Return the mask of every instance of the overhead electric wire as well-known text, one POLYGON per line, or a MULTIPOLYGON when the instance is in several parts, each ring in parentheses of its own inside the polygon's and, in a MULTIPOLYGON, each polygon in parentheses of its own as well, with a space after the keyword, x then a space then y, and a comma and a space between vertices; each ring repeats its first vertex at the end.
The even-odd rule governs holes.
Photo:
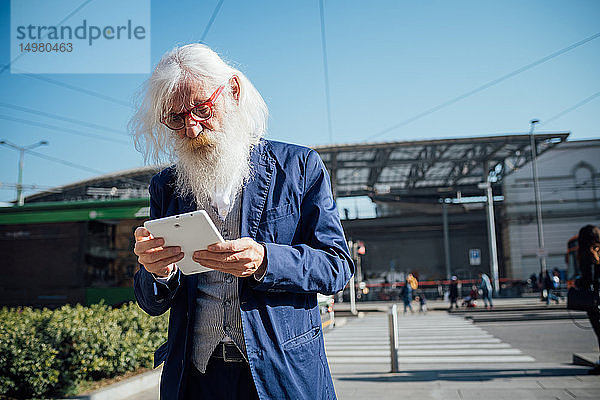
POLYGON ((38 80, 81 93, 104 100, 112 103, 132 109, 133 105, 129 103, 104 94, 70 84, 60 81, 42 76, 38 74, 34 74, 22 72, 15 74, 25 77, 38 80))
POLYGON ((540 125, 544 125, 557 119, 565 115, 586 104, 594 99, 599 96, 600 96, 600 91, 599 91, 594 94, 590 96, 578 103, 566 109, 551 117, 546 120, 542 120, 540 124, 540 125))
MULTIPOLYGON (((26 153, 44 159, 61 164, 67 166, 96 174, 105 175, 107 174, 107 172, 99 170, 83 165, 55 157, 47 155, 31 150, 26 150, 26 153)), ((147 186, 149 182, 141 181, 129 178, 121 178, 126 181, 135 184, 141 184, 147 186)))
MULTIPOLYGON (((60 26, 72 16, 88 4, 94 0, 87 0, 76 8, 60 21, 56 24, 54 25, 59 26, 60 26)), ((21 52, 13 59, 9 61, 9 63, 4 65, 0 70, 0 74, 1 74, 5 71, 16 61, 26 53, 21 52)))
POLYGON ((68 133, 84 137, 105 141, 112 143, 121 144, 129 146, 132 144, 126 141, 113 138, 109 138, 101 135, 90 133, 84 133, 73 129, 61 127, 44 123, 16 118, 4 115, 0 115, 0 119, 2 119, 25 124, 38 127, 54 130, 64 133, 68 133))
POLYGON ((116 133, 122 135, 127 135, 126 132, 93 123, 62 116, 26 107, 0 102, 0 107, 8 108, 32 114, 38 116, 38 115, 79 125, 100 130, 116 133))
POLYGON ((368 137, 367 140, 368 140, 378 137, 398 128, 406 125, 446 107, 472 95, 482 91, 501 82, 513 77, 534 67, 548 61, 595 39, 600 37, 600 32, 599 32, 584 39, 552 53, 551 54, 526 65, 510 72, 496 79, 490 81, 467 92, 426 110, 416 115, 405 120, 368 137))
POLYGON ((79 164, 64 160, 54 157, 43 154, 32 150, 28 150, 27 153, 33 155, 37 157, 51 161, 68 166, 74 168, 97 174, 106 174, 105 172, 92 168, 79 164))
POLYGON ((326 44, 325 25, 323 0, 319 0, 320 20, 321 34, 322 54, 324 73, 325 94, 326 98, 326 104, 328 125, 329 141, 332 144, 333 137, 333 133, 331 112, 330 89, 328 71, 327 51, 326 44))
POLYGON ((123 106, 129 108, 133 108, 132 104, 91 90, 83 88, 70 84, 36 74, 23 73, 19 75, 21 75, 33 79, 35 79, 58 86, 74 91, 75 91, 94 97, 123 106))
POLYGON ((204 43, 207 35, 215 20, 217 15, 221 8, 224 1, 225 0, 220 0, 213 11, 213 12, 205 29, 201 37, 200 42, 204 43))

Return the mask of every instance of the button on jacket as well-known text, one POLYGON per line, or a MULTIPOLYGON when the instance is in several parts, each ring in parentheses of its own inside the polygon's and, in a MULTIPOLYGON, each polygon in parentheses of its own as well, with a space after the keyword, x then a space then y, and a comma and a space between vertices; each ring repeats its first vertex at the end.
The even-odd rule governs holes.
MULTIPOLYGON (((251 153, 252 178, 243 188, 240 231, 242 237, 250 237, 266 246, 267 272, 260 282, 252 278, 238 279, 238 288, 245 344, 251 371, 260 399, 335 399, 335 393, 326 358, 316 293, 333 294, 344 288, 354 270, 332 194, 328 174, 318 154, 313 149, 262 139, 251 153)), ((181 275, 168 285, 156 285, 159 289, 154 291, 154 278, 143 267, 135 274, 134 287, 138 305, 151 315, 159 315, 170 309, 168 341, 155 352, 155 366, 165 361, 161 381, 161 399, 178 399, 185 368, 189 365, 192 348, 192 338, 196 312, 197 275, 181 275)), ((193 211, 197 208, 192 198, 180 198, 174 191, 174 170, 171 166, 153 177, 150 185, 151 219, 193 211)))

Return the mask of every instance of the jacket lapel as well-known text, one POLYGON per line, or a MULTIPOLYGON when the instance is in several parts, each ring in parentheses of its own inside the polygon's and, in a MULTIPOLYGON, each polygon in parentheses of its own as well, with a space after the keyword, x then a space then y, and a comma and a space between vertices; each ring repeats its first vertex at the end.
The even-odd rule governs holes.
POLYGON ((253 170, 253 175, 252 180, 247 183, 243 189, 242 195, 241 216, 241 237, 247 237, 256 238, 257 230, 269 191, 272 175, 275 165, 275 159, 270 155, 269 148, 269 142, 264 141, 259 144, 251 154, 251 163, 253 170))

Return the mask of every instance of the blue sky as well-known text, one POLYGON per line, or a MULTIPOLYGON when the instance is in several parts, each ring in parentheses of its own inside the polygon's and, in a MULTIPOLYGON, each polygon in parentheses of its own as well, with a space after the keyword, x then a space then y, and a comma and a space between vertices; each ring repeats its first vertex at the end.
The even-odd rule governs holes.
MULTIPOLYGON (((318 1, 243 1, 225 0, 204 42, 242 69, 263 95, 271 111, 268 138, 308 145, 461 137, 526 132, 530 118, 541 119, 540 131, 572 131, 571 139, 600 138, 600 96, 573 111, 544 125, 545 121, 600 91, 600 37, 429 115, 378 136, 381 131, 586 38, 600 32, 600 1, 565 0, 487 1, 382 1, 324 0, 324 5, 331 94, 332 141, 328 135, 318 1)), ((126 125, 133 112, 132 108, 8 71, 0 74, 0 103, 31 108, 100 125, 107 129, 96 129, 0 106, 0 138, 25 146, 45 139, 51 143, 35 151, 108 173, 144 165, 126 133, 126 125), (57 126, 64 132, 5 119, 1 116, 57 126), (79 137, 66 130, 97 134, 108 140, 79 137)), ((163 53, 178 45, 199 41, 218 0, 203 1, 151 2, 151 62, 154 66, 163 53)), ((42 76, 130 103, 148 74, 51 74, 42 76)), ((27 155, 25 161, 23 184, 51 187, 89 178, 96 174, 27 155)), ((10 62, 10 0, 0 0, 0 64, 10 62)), ((0 183, 9 185, 17 182, 18 152, 0 146, 0 183)), ((16 189, 0 185, 0 201, 14 201, 16 189)), ((106 16, 117 15, 119 10, 106 8, 106 16)))

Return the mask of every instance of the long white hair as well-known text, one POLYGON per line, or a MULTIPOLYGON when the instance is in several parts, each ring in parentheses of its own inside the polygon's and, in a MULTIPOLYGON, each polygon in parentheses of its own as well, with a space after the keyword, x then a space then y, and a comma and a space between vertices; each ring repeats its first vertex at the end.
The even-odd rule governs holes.
MULTIPOLYGON (((137 98, 137 109, 128 126, 133 136, 136 149, 143 154, 146 162, 160 163, 164 161, 171 162, 175 159, 174 142, 172 138, 173 132, 163 125, 161 121, 170 112, 169 108, 177 89, 191 82, 197 82, 215 88, 226 82, 235 74, 239 79, 241 91, 239 101, 239 112, 249 135, 257 142, 266 133, 268 114, 268 109, 262 97, 249 80, 238 70, 221 59, 218 54, 205 45, 197 43, 175 48, 163 56, 142 88, 137 98)), ((231 91, 231 86, 227 84, 223 94, 231 91)))

